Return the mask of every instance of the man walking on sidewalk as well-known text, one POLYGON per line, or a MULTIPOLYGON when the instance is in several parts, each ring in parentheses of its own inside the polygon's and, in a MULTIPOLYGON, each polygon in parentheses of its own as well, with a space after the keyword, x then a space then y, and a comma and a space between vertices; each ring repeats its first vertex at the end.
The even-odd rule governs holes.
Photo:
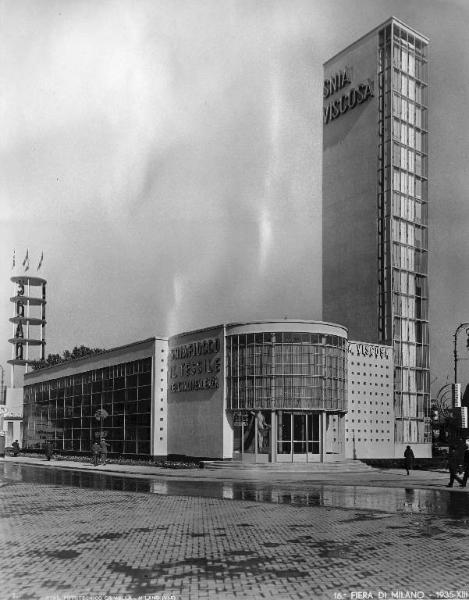
POLYGON ((20 451, 20 448, 18 440, 15 440, 12 444, 12 446, 14 457, 16 457, 20 451))
POLYGON ((100 450, 100 447, 96 441, 92 444, 92 452, 93 464, 94 466, 98 466, 100 450))
POLYGON ((53 448, 52 443, 48 440, 47 440, 44 445, 44 452, 47 460, 50 461, 53 456, 53 448))
POLYGON ((100 443, 101 463, 102 464, 106 464, 107 458, 108 446, 109 446, 104 438, 102 438, 100 443))
POLYGON ((454 447, 450 447, 449 451, 448 462, 448 467, 450 475, 450 480, 446 487, 453 487, 454 480, 458 481, 462 486, 463 480, 457 475, 458 469, 460 462, 459 457, 454 447))

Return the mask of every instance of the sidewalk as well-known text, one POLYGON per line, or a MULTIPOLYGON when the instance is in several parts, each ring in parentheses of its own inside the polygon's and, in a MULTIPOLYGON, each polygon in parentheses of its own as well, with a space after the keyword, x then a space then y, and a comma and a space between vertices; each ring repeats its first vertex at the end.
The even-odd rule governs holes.
MULTIPOLYGON (((265 484, 276 483, 300 485, 310 483, 351 486, 389 487, 402 488, 431 489, 445 489, 449 479, 449 473, 444 470, 434 470, 430 471, 414 470, 408 477, 403 469, 391 469, 375 468, 369 471, 357 472, 318 472, 310 471, 305 467, 305 471, 271 471, 264 469, 253 469, 248 471, 234 468, 202 469, 195 467, 191 469, 175 469, 144 465, 126 465, 109 463, 95 467, 85 459, 81 462, 52 459, 48 462, 46 459, 26 456, 8 457, 0 458, 0 463, 14 463, 20 465, 32 465, 47 468, 56 468, 101 473, 131 477, 146 478, 162 480, 196 481, 200 480, 209 481, 234 481, 257 482, 265 484)), ((464 493, 469 491, 469 487, 461 489, 457 483, 452 490, 464 493)))

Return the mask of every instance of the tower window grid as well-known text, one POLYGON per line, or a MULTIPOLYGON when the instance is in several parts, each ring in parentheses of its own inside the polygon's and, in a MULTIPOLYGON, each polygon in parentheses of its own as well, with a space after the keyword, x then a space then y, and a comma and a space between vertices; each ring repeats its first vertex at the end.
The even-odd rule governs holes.
POLYGON ((378 239, 379 313, 380 335, 383 343, 392 343, 394 348, 395 366, 394 374, 395 384, 394 400, 396 421, 395 438, 396 443, 422 443, 430 441, 429 410, 428 259, 427 158, 427 42, 411 31, 393 22, 380 31, 378 55, 379 134, 378 175, 378 239))

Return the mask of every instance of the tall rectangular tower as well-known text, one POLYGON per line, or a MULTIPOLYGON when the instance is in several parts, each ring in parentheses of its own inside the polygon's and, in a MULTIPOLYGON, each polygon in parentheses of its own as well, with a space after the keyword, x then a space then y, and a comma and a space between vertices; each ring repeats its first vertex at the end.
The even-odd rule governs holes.
POLYGON ((349 328, 349 338, 392 345, 394 349, 394 394, 396 455, 401 456, 402 445, 413 444, 421 457, 429 454, 431 438, 429 418, 428 243, 427 220, 427 38, 393 17, 324 63, 323 145, 323 320, 341 323, 349 328))

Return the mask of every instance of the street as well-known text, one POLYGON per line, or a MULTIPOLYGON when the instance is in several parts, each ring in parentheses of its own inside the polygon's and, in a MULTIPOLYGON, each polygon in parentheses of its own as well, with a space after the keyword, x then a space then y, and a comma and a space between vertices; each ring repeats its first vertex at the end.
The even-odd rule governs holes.
MULTIPOLYGON (((375 493, 374 509, 348 509, 322 505, 314 506, 130 491, 38 483, 4 475, 0 491, 2 507, 0 570, 2 599, 128 598, 169 598, 182 599, 209 598, 358 598, 361 590, 377 598, 380 591, 390 597, 393 592, 412 592, 424 594, 416 597, 437 598, 439 592, 467 592, 469 588, 468 562, 469 518, 419 512, 419 491, 405 490, 403 497, 408 499, 392 513, 386 499, 388 488, 375 493), (384 500, 380 509, 379 492, 384 500)), ((466 493, 443 491, 448 498, 467 500, 466 493)))

